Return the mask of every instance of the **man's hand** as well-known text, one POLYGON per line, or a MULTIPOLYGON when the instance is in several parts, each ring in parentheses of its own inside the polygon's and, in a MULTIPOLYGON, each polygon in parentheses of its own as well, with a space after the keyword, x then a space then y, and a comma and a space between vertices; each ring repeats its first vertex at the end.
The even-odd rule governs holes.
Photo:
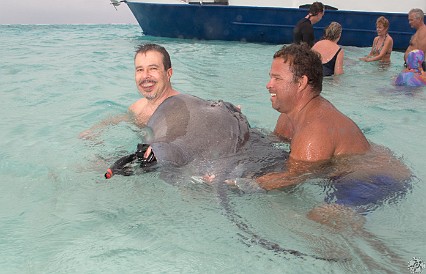
POLYGON ((266 190, 278 189, 281 188, 297 184, 299 181, 297 177, 290 178, 285 172, 273 172, 256 178, 256 182, 260 185, 259 186, 266 190))
POLYGON ((156 161, 156 159, 151 146, 147 144, 138 144, 137 149, 136 155, 137 155, 141 167, 146 167, 151 165, 155 163, 156 161))

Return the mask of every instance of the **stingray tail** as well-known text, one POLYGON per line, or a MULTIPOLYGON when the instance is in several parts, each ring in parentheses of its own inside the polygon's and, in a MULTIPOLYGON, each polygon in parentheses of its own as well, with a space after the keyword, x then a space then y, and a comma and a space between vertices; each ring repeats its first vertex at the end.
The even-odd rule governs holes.
POLYGON ((319 260, 331 262, 344 262, 350 260, 346 258, 331 258, 323 257, 312 254, 307 254, 296 250, 285 248, 276 243, 264 238, 252 230, 250 226, 244 222, 240 216, 234 210, 228 197, 227 190, 228 186, 220 182, 217 186, 217 194, 221 204, 225 212, 226 217, 233 223, 243 232, 250 237, 245 237, 243 234, 239 233, 239 235, 253 244, 256 244, 268 250, 270 250, 276 253, 289 254, 298 257, 302 259, 309 257, 319 260))

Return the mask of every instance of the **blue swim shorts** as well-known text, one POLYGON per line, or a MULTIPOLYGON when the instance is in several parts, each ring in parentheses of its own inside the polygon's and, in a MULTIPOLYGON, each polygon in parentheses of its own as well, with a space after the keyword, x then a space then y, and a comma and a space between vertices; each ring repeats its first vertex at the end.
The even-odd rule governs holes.
POLYGON ((397 180, 388 176, 379 175, 368 178, 369 180, 337 178, 332 180, 330 189, 325 198, 325 202, 343 205, 350 207, 367 207, 371 209, 381 204, 386 201, 393 202, 404 196, 411 188, 411 184, 408 182, 397 180))

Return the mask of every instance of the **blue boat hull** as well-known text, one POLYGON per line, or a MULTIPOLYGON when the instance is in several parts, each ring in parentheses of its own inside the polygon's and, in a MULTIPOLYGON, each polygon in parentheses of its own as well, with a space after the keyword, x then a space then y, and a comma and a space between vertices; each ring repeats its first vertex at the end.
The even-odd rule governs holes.
MULTIPOLYGON (((292 42, 294 25, 307 14, 307 10, 294 8, 282 8, 235 6, 180 4, 159 4, 135 2, 126 2, 137 20, 145 35, 154 36, 176 38, 208 40, 242 41, 246 42, 280 44, 287 44, 292 42)), ((314 25, 315 35, 317 39, 323 36, 323 30, 331 21, 338 21, 343 26, 343 33, 339 43, 345 46, 370 47, 374 38, 377 34, 375 27, 376 19, 380 16, 385 16, 390 22, 390 34, 394 40, 394 50, 404 50, 408 47, 410 39, 414 32, 410 27, 407 14, 332 10, 326 10, 324 17, 320 22, 314 25)))

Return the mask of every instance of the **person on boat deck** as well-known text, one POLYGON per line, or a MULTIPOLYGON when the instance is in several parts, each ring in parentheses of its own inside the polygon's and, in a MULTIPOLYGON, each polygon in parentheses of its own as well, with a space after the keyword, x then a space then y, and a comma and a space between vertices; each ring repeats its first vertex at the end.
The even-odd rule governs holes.
POLYGON ((377 36, 374 38, 372 48, 370 53, 366 56, 359 59, 366 62, 379 61, 386 63, 390 63, 390 59, 393 47, 393 41, 392 37, 388 34, 389 26, 389 21, 383 16, 381 16, 377 19, 376 24, 377 36))
POLYGON ((300 20, 296 25, 293 30, 293 43, 299 44, 303 42, 308 44, 310 48, 313 46, 315 39, 313 25, 320 21, 324 15, 325 10, 324 5, 320 2, 314 2, 310 7, 308 15, 300 20))
POLYGON ((407 66, 395 79, 395 85, 400 86, 426 86, 426 73, 423 69, 422 65, 425 60, 425 56, 423 51, 417 49, 408 53, 406 62, 407 66))
POLYGON ((329 26, 328 25, 324 31, 324 38, 313 45, 312 49, 320 54, 323 68, 323 76, 339 75, 344 73, 343 69, 344 51, 341 47, 337 44, 341 36, 342 32, 342 27, 339 23, 335 22, 331 22, 329 26))
POLYGON ((326 178, 334 181, 336 200, 334 204, 327 204, 314 210, 308 217, 321 223, 328 223, 323 218, 328 209, 349 209, 385 199, 385 195, 391 195, 405 188, 405 183, 411 176, 409 169, 387 149, 381 146, 371 144, 357 125, 349 118, 338 110, 327 100, 321 96, 323 76, 322 64, 319 54, 311 50, 305 45, 291 44, 280 49, 274 55, 269 75, 270 79, 266 86, 270 94, 270 98, 273 108, 280 112, 274 132, 279 138, 290 142, 290 154, 282 172, 267 173, 255 179, 259 186, 267 190, 279 189, 301 183, 310 178, 326 178))
MULTIPOLYGON (((424 22, 424 12, 420 9, 415 8, 417 9, 411 9, 408 14, 408 20, 411 27, 412 28, 416 29, 416 31, 410 40, 410 43, 404 55, 404 60, 406 63, 408 54, 413 50, 416 49, 423 50, 421 51, 426 52, 426 26, 424 22)), ((426 64, 424 64, 424 70, 426 70, 426 64)))

